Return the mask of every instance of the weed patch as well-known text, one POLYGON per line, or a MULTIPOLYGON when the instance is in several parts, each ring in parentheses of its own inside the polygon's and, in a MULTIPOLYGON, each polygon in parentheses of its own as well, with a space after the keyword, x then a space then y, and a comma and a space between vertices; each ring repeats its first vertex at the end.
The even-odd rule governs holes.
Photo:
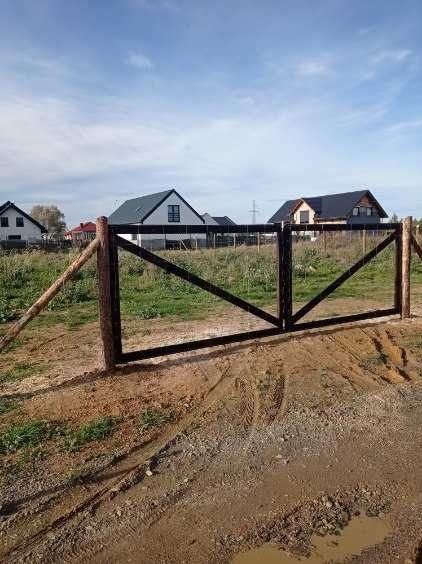
POLYGON ((16 409, 16 403, 10 400, 9 400, 4 399, 0 400, 0 415, 6 414, 16 409))
POLYGON ((38 375, 46 368, 39 364, 35 365, 24 362, 19 362, 14 365, 14 368, 0 372, 0 383, 19 381, 31 376, 38 375))
POLYGON ((7 454, 13 453, 23 448, 34 447, 45 441, 50 439, 60 433, 60 428, 56 425, 46 421, 40 420, 30 420, 23 423, 13 424, 7 427, 0 435, 0 454, 7 454))
POLYGON ((139 426, 141 430, 146 430, 155 427, 159 427, 166 423, 170 420, 169 416, 157 410, 148 409, 143 412, 139 418, 139 426))
POLYGON ((84 444, 94 441, 101 440, 112 434, 116 427, 116 419, 111 417, 107 416, 96 420, 94 420, 84 425, 73 431, 67 431, 65 435, 64 446, 65 450, 72 452, 78 451, 84 444))

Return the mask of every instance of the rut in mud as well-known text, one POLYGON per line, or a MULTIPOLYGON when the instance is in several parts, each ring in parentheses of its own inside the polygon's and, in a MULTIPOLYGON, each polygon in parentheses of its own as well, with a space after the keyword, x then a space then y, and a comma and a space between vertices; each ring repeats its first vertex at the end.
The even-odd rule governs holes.
MULTIPOLYGON (((390 496, 389 504, 393 506, 397 484, 388 488, 380 469, 391 466, 389 476, 395 476, 397 457, 412 448, 406 460, 416 468, 421 462, 411 444, 397 446, 388 439, 388 432, 401 436, 407 425, 409 441, 415 424, 406 419, 408 407, 419 413, 422 350, 416 336, 422 325, 418 321, 323 331, 312 335, 280 338, 141 365, 135 365, 95 382, 80 382, 25 398, 24 406, 28 413, 37 412, 46 417, 57 417, 57 409, 74 417, 108 408, 126 418, 122 447, 107 454, 93 463, 89 449, 79 454, 80 477, 70 481, 64 464, 71 459, 59 455, 38 463, 30 477, 3 485, 3 512, 1 524, 3 561, 123 561, 140 549, 146 562, 191 560, 197 562, 227 562, 245 541, 250 547, 261 541, 272 519, 282 519, 300 500, 304 503, 335 485, 349 492, 362 485, 363 470, 341 473, 341 456, 352 457, 347 463, 353 468, 357 459, 367 459, 371 444, 385 444, 385 452, 378 452, 368 476, 377 492, 378 506, 382 505, 383 495, 390 496), (171 422, 142 438, 132 431, 134 416, 141 403, 159 401, 173 413, 171 422), (376 421, 389 421, 390 429, 378 427, 376 421), (330 480, 321 476, 332 473, 330 480)), ((416 555, 416 548, 405 539, 402 549, 416 555)), ((414 504, 421 503, 414 490, 414 504)))

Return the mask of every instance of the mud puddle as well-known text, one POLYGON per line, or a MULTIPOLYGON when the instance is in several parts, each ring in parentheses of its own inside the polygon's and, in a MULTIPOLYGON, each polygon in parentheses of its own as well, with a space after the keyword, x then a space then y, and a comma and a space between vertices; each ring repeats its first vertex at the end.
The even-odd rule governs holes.
POLYGON ((299 557, 286 552, 269 543, 265 544, 258 548, 239 554, 232 560, 232 564, 291 564, 301 562, 309 564, 322 564, 326 562, 341 562, 349 557, 358 555, 367 548, 382 543, 392 531, 391 527, 387 521, 371 517, 362 516, 353 518, 345 528, 337 534, 321 536, 315 535, 311 539, 312 551, 310 557, 299 557))

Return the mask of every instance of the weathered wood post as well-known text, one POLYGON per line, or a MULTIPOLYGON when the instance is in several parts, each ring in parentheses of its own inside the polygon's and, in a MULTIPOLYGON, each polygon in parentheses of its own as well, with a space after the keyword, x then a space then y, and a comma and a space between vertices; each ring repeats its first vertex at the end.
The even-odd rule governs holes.
POLYGON ((277 268, 277 316, 280 321, 284 320, 283 319, 283 237, 282 233, 283 225, 281 223, 276 233, 276 246, 277 268))
POLYGON ((410 272, 411 250, 412 224, 412 217, 410 216, 405 218, 403 222, 402 245, 402 318, 410 318, 410 272))
POLYGON ((367 231, 364 229, 363 228, 362 235, 362 243, 363 255, 367 254, 366 253, 367 243, 367 231))
POLYGON ((110 258, 110 243, 107 217, 99 217, 96 222, 96 233, 99 240, 99 247, 97 253, 97 269, 99 292, 99 310, 100 328, 102 343, 102 359, 103 369, 107 371, 114 369, 116 364, 116 357, 114 343, 112 311, 111 279, 110 258))

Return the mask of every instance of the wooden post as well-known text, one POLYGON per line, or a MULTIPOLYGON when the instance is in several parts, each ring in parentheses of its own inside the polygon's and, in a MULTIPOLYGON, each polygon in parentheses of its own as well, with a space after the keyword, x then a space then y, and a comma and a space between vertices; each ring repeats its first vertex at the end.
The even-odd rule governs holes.
POLYGON ((28 322, 38 315, 58 293, 62 289, 64 285, 89 259, 95 252, 99 245, 98 239, 94 239, 76 259, 72 263, 67 269, 41 296, 9 330, 0 340, 0 352, 21 332, 28 322))
POLYGON ((235 250, 236 248, 236 233, 234 233, 233 236, 233 246, 235 250))
POLYGON ((281 224, 276 233, 276 245, 277 267, 277 316, 281 321, 283 318, 283 248, 282 229, 281 224))
POLYGON ((116 353, 114 343, 111 290, 110 248, 110 240, 108 226, 108 222, 106 217, 99 217, 96 223, 96 233, 100 243, 97 254, 97 271, 99 291, 99 308, 100 328, 102 343, 102 362, 104 370, 114 370, 116 363, 116 353))
POLYGON ((367 231, 364 229, 362 232, 362 239, 363 255, 367 254, 366 253, 367 241, 367 231))
POLYGON ((257 237, 257 241, 258 253, 260 250, 260 234, 258 231, 257 237))
POLYGON ((412 217, 406 217, 403 222, 402 247, 402 318, 410 318, 410 272, 411 250, 412 224, 412 217))

